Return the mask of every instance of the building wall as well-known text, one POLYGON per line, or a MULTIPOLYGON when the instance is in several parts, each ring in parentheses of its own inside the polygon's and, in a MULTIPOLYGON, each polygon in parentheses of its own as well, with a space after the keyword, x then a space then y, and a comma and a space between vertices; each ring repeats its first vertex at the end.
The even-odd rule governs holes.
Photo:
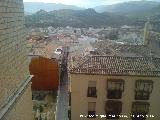
POLYGON ((158 55, 160 55, 159 50, 160 52, 160 40, 157 40, 153 39, 149 42, 148 47, 154 50, 157 54, 158 55))
POLYGON ((33 103, 29 101, 31 101, 31 97, 28 97, 32 95, 31 92, 31 85, 29 85, 26 89, 23 94, 20 98, 16 103, 17 104, 13 105, 13 109, 11 109, 10 113, 6 116, 4 116, 6 117, 2 119, 4 120, 33 120, 33 111, 32 113, 33 103))
POLYGON ((30 72, 30 73, 35 76, 32 79, 32 90, 39 90, 37 91, 42 90, 46 91, 51 90, 56 90, 58 89, 59 81, 59 71, 58 62, 56 60, 48 59, 50 58, 38 57, 33 57, 29 66, 30 72))
MULTIPOLYGON (((135 80, 141 79, 142 80, 152 80, 154 81, 154 85, 153 90, 148 101, 150 104, 150 110, 149 115, 156 115, 154 116, 160 115, 159 110, 160 104, 158 104, 160 97, 160 92, 159 94, 160 89, 159 84, 160 86, 160 82, 158 77, 143 77, 123 76, 111 76, 91 75, 73 74, 72 73, 70 77, 71 83, 71 120, 83 120, 88 118, 84 117, 88 114, 88 102, 96 102, 96 114, 99 115, 105 115, 105 103, 107 99, 107 93, 106 89, 107 85, 107 79, 121 79, 125 80, 124 88, 124 92, 122 93, 122 97, 121 99, 117 99, 123 102, 122 107, 122 115, 126 115, 129 116, 131 115, 132 102, 136 101, 135 100, 134 98, 135 84, 135 80), (96 87, 97 91, 97 98, 91 98, 87 97, 88 80, 89 81, 96 81, 97 83, 96 87), (85 116, 81 118, 80 118, 80 115, 84 115, 85 116)), ((158 120, 160 119, 156 117, 154 118, 147 118, 147 120, 158 120)), ((97 117, 96 119, 98 120, 101 119, 97 117)), ((104 119, 105 120, 107 118, 103 118, 102 120, 104 119)), ((122 119, 126 119, 127 118, 120 118, 122 119)), ((127 119, 132 119, 130 117, 127 119)), ((142 101, 144 100, 139 100, 142 101)), ((89 119, 90 120, 91 120, 91 118, 89 119)))
MULTIPOLYGON (((29 72, 28 67, 29 63, 27 57, 27 52, 25 38, 24 18, 23 1, 21 0, 1 0, 0 3, 0 97, 0 111, 3 105, 4 108, 4 105, 9 98, 14 95, 21 83, 30 75, 29 72)), ((24 91, 24 95, 22 94, 20 101, 23 101, 23 103, 16 102, 19 104, 15 104, 15 108, 11 109, 9 114, 8 112, 7 115, 14 118, 11 119, 13 120, 18 120, 19 117, 23 118, 27 120, 28 119, 24 117, 30 116, 28 117, 31 118, 31 114, 32 110, 31 107, 26 107, 32 102, 31 99, 31 92, 29 87, 25 93, 24 91), (28 111, 28 115, 22 114, 19 113, 19 109, 22 109, 24 113, 28 111), (24 103, 28 102, 28 104, 24 103), (16 115, 17 117, 15 117, 15 113, 16 115)), ((10 120, 9 118, 6 120, 10 120)))

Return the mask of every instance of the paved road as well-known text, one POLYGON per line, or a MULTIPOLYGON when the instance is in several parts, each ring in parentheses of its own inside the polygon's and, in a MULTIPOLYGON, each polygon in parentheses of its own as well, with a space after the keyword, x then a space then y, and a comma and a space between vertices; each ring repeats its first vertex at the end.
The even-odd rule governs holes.
POLYGON ((56 119, 57 120, 68 120, 68 111, 69 101, 68 86, 68 76, 66 71, 63 78, 63 82, 59 89, 59 94, 57 104, 56 119))

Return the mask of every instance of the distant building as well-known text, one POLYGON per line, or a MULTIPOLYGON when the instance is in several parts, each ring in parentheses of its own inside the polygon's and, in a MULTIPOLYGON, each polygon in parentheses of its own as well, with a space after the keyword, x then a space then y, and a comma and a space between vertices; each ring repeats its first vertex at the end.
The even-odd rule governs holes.
POLYGON ((25 35, 24 20, 23 1, 21 0, 14 0, 10 1, 6 0, 4 0, 0 2, 0 120, 33 120, 33 115, 32 108, 33 106, 32 101, 31 84, 30 82, 32 77, 29 72, 29 61, 27 56, 27 52, 25 35))
POLYGON ((120 44, 109 41, 100 41, 102 42, 98 42, 95 44, 95 48, 96 46, 97 48, 96 52, 97 51, 99 55, 103 55, 118 56, 133 57, 158 57, 160 56, 158 52, 157 52, 153 49, 147 45, 136 45, 120 44))
POLYGON ((117 41, 126 42, 126 43, 135 44, 135 45, 138 44, 142 44, 143 39, 143 35, 141 30, 134 29, 131 29, 127 30, 120 30, 119 33, 117 41))
POLYGON ((36 40, 42 40, 43 37, 41 32, 32 32, 30 36, 31 36, 31 39, 36 40))
POLYGON ((160 55, 160 33, 155 32, 151 31, 149 35, 149 36, 148 40, 149 38, 147 46, 151 49, 153 49, 156 53, 160 55))

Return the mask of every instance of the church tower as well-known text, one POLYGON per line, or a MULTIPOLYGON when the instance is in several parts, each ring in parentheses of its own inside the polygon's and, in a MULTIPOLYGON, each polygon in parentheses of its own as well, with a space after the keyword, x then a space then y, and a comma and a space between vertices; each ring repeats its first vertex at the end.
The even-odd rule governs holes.
POLYGON ((152 29, 152 27, 149 21, 149 18, 148 20, 145 24, 144 31, 144 45, 148 45, 149 43, 149 36, 152 29))

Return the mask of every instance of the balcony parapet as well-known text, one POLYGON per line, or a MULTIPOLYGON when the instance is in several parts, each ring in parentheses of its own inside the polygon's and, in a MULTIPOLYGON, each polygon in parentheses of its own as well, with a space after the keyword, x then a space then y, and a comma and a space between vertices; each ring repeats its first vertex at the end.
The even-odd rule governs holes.
POLYGON ((21 96, 23 95, 23 91, 26 89, 30 82, 33 76, 34 75, 29 75, 20 85, 15 92, 12 92, 14 93, 10 95, 6 101, 2 106, 0 109, 0 120, 3 119, 10 109, 12 109, 13 106, 20 97, 21 96))

